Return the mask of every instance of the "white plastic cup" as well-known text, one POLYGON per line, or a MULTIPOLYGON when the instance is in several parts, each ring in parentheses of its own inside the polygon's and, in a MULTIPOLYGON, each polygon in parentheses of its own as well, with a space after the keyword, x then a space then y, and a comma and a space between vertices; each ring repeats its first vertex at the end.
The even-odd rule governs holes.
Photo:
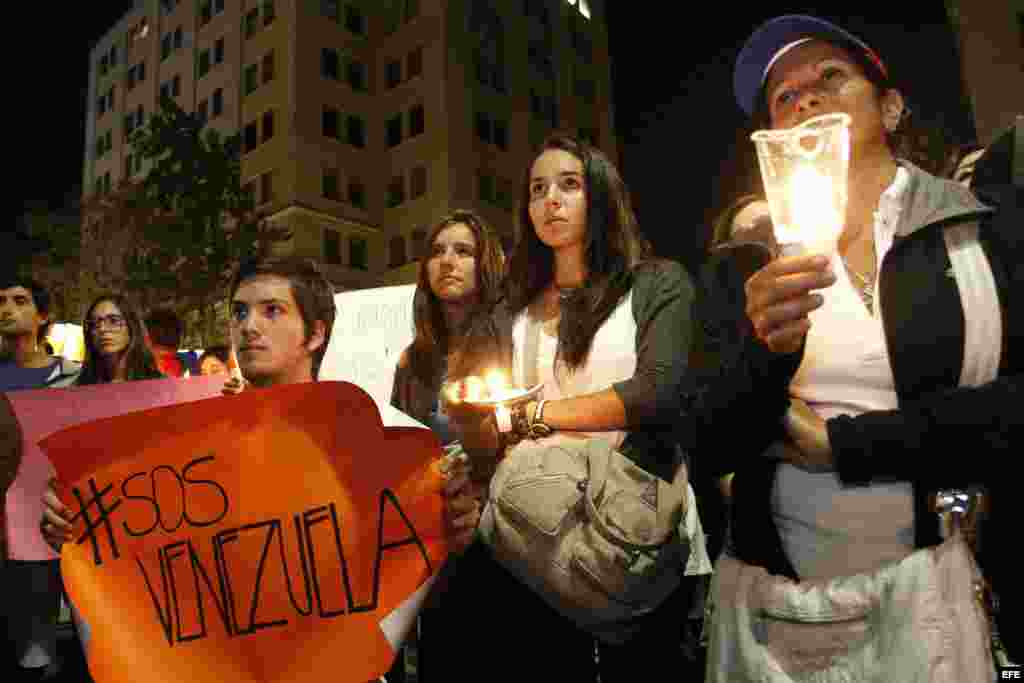
POLYGON ((843 112, 814 117, 793 128, 757 131, 750 136, 755 145, 776 239, 784 253, 818 253, 830 256, 835 253, 844 226, 847 201, 850 143, 850 116, 843 112))

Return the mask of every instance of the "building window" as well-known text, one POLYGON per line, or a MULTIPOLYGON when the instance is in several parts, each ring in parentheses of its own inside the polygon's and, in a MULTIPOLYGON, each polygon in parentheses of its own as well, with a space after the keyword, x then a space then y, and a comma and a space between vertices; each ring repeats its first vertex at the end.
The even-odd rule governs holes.
POLYGON ((426 251, 426 240, 427 234, 425 230, 421 229, 417 229, 412 232, 411 238, 412 246, 412 254, 414 259, 418 259, 422 258, 426 251))
POLYGON ((404 0, 404 21, 408 22, 417 17, 419 13, 419 0, 404 0))
POLYGON ((338 139, 339 135, 339 112, 335 109, 329 107, 325 107, 322 116, 322 132, 325 137, 334 139, 338 139))
POLYGON ((347 78, 349 85, 353 90, 362 92, 367 90, 366 79, 366 68, 364 64, 356 60, 350 59, 347 63, 346 68, 347 74, 347 78))
POLYGON ((223 89, 219 88, 214 91, 212 102, 212 116, 215 118, 223 113, 223 89))
POLYGON ((491 175, 481 172, 478 175, 478 199, 489 202, 493 202, 494 198, 494 179, 491 175))
POLYGON ((360 208, 365 208, 366 204, 365 189, 361 181, 357 179, 350 179, 348 185, 348 201, 354 206, 360 208))
POLYGON ((494 120, 493 122, 492 131, 493 143, 499 148, 503 150, 507 149, 508 140, 507 125, 504 121, 494 120))
POLYGON ((136 84, 145 80, 145 66, 144 62, 140 62, 137 64, 132 66, 127 70, 126 85, 126 89, 130 91, 134 88, 136 84))
POLYGON ((580 127, 578 133, 580 138, 592 146, 597 146, 599 141, 599 134, 597 128, 591 127, 586 127, 588 128, 580 127))
POLYGON ((181 91, 181 82, 180 75, 176 75, 170 80, 161 85, 160 90, 161 98, 167 97, 168 98, 179 96, 181 91))
POLYGON ((183 32, 182 27, 178 26, 175 30, 173 36, 173 45, 175 51, 182 48, 184 43, 183 38, 183 32))
POLYGON ((368 245, 366 240, 361 238, 349 237, 349 264, 351 268, 363 270, 368 270, 368 245))
POLYGON ((204 77, 209 71, 211 67, 211 53, 209 49, 199 51, 197 58, 197 77, 200 78, 204 77))
POLYGON ((495 203, 503 209, 510 210, 514 209, 515 199, 515 183, 506 179, 497 179, 495 189, 495 203))
POLYGON ((274 186, 273 179, 274 171, 264 173, 260 177, 261 203, 268 203, 274 199, 274 186))
POLYGON ((424 106, 421 104, 415 106, 409 110, 409 136, 413 137, 424 133, 425 127, 425 113, 424 106))
POLYGON ((335 201, 339 200, 338 186, 339 182, 338 173, 337 169, 329 168, 324 168, 322 176, 322 196, 327 199, 335 201))
POLYGON ((212 20, 213 10, 213 4, 212 0, 203 0, 200 6, 200 27, 204 26, 212 20))
POLYGON ((427 170, 425 166, 418 166, 412 169, 410 177, 410 193, 412 198, 417 198, 426 194, 427 178, 427 170))
POLYGON ((274 75, 274 52, 272 50, 263 57, 262 64, 262 82, 267 83, 273 79, 274 75))
POLYGON ((258 78, 259 76, 257 64, 252 64, 245 68, 243 79, 243 94, 248 95, 255 91, 258 86, 258 78))
POLYGON ((322 16, 335 22, 340 22, 340 0, 320 0, 320 11, 322 16))
MULTIPOLYGON (((161 60, 166 60, 172 52, 173 46, 172 42, 173 38, 172 34, 169 33, 164 35, 161 41, 161 60)), ((106 72, 106 57, 101 62, 101 74, 106 72)))
POLYGON ((596 98, 596 86, 594 81, 585 79, 578 79, 576 82, 576 95, 589 104, 593 104, 596 98))
POLYGON ((255 8, 245 14, 243 31, 245 38, 250 38, 255 34, 258 29, 259 15, 259 10, 255 8))
POLYGON ((160 0, 160 4, 161 14, 165 16, 171 14, 178 5, 181 0, 160 0))
POLYGON ((388 119, 386 126, 386 142, 389 147, 393 147, 399 145, 402 140, 402 116, 399 114, 388 119))
POLYGON ((266 26, 270 25, 276 17, 275 6, 274 0, 263 0, 262 7, 263 21, 263 25, 266 26))
POLYGON ((527 47, 528 61, 540 74, 551 80, 554 78, 554 66, 553 57, 551 53, 551 48, 543 42, 534 40, 529 42, 527 47))
POLYGON ((350 114, 346 122, 347 130, 347 142, 354 147, 361 148, 365 147, 365 125, 362 118, 350 114))
POLYGON ((264 113, 262 119, 262 137, 261 142, 266 142, 273 138, 274 132, 274 110, 269 110, 264 113))
POLYGON ((351 4, 347 4, 345 10, 345 26, 348 31, 354 34, 361 35, 365 33, 365 22, 362 12, 351 4))
POLYGON ((256 121, 246 125, 244 129, 243 142, 243 149, 244 153, 248 153, 254 150, 258 145, 258 129, 256 121))
POLYGON ((423 62, 423 47, 419 47, 409 53, 407 57, 407 77, 410 79, 420 76, 422 74, 423 62))
POLYGON ((475 116, 475 126, 476 136, 482 141, 490 143, 492 140, 491 120, 488 114, 481 112, 477 112, 475 116))
POLYGON ((321 70, 323 77, 335 80, 339 80, 339 57, 336 50, 324 47, 321 51, 321 70))
POLYGON ((340 237, 336 231, 329 229, 324 229, 324 240, 323 249, 325 262, 331 265, 341 265, 341 246, 340 237))
POLYGON ((208 100, 203 100, 197 105, 196 112, 197 119, 201 125, 205 125, 208 120, 209 108, 209 104, 208 100))
POLYGON ((404 178, 401 174, 392 178, 387 187, 387 200, 386 204, 387 208, 393 208, 399 206, 405 201, 404 178))
POLYGON ((390 258, 389 259, 389 267, 393 268, 401 266, 406 262, 406 256, 405 239, 402 235, 397 235, 391 238, 389 245, 390 258))
POLYGON ((544 26, 548 26, 550 21, 547 7, 544 0, 524 0, 524 15, 535 18, 544 26))
POLYGON ((218 39, 215 43, 214 50, 214 56, 213 60, 214 64, 221 64, 224 60, 224 45, 225 45, 223 37, 218 39))
POLYGON ((398 86, 401 82, 401 62, 396 60, 388 63, 386 67, 386 82, 388 88, 393 88, 398 86))

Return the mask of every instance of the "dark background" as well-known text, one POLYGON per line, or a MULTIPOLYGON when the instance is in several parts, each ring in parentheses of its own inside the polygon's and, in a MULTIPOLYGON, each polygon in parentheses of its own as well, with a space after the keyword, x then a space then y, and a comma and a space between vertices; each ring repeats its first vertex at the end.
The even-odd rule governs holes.
MULTIPOLYGON (((866 3, 758 4, 679 2, 668 0, 606 0, 614 90, 614 118, 623 169, 643 228, 662 255, 680 259, 692 268, 698 263, 713 217, 731 198, 759 188, 748 124, 731 96, 732 67, 739 48, 754 27, 770 17, 796 11, 830 19, 865 39, 883 58, 919 117, 946 129, 954 142, 973 139, 973 126, 962 93, 958 53, 942 1, 866 3), (852 8, 848 14, 835 14, 839 4, 852 8)), ((20 213, 23 201, 46 200, 56 209, 81 182, 88 75, 88 54, 92 44, 132 6, 126 0, 99 0, 87 3, 36 3, 19 5, 20 20, 8 26, 23 40, 8 68, 15 78, 8 100, 18 119, 12 129, 15 213, 20 213)), ((519 6, 521 0, 498 0, 519 6)))

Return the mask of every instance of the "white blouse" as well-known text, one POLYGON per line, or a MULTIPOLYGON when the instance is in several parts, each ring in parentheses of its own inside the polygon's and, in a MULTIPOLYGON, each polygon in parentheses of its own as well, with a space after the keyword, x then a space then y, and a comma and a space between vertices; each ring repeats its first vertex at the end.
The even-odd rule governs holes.
MULTIPOLYGON (((787 554, 800 578, 827 578, 869 571, 902 558, 913 551, 913 496, 909 482, 873 484, 861 487, 843 487, 834 473, 810 473, 790 465, 781 465, 777 476, 773 499, 774 516, 787 554)), ((825 304, 810 314, 811 327, 808 333, 803 360, 789 387, 792 396, 803 400, 825 420, 840 414, 855 415, 874 410, 891 410, 899 406, 886 346, 876 278, 873 314, 866 307, 837 253, 830 263, 838 281, 822 292, 825 304)), ((876 273, 893 240, 909 176, 902 166, 880 201, 875 217, 876 273)))

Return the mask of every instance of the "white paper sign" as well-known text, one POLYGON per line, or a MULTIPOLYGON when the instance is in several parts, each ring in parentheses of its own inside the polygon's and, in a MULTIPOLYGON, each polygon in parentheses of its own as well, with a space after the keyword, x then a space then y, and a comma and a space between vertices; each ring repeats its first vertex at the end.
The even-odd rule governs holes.
POLYGON ((383 414, 389 406, 396 363, 402 352, 413 341, 413 302, 415 284, 343 292, 335 295, 337 311, 330 342, 323 361, 319 378, 323 380, 342 380, 354 383, 370 394, 383 414))

